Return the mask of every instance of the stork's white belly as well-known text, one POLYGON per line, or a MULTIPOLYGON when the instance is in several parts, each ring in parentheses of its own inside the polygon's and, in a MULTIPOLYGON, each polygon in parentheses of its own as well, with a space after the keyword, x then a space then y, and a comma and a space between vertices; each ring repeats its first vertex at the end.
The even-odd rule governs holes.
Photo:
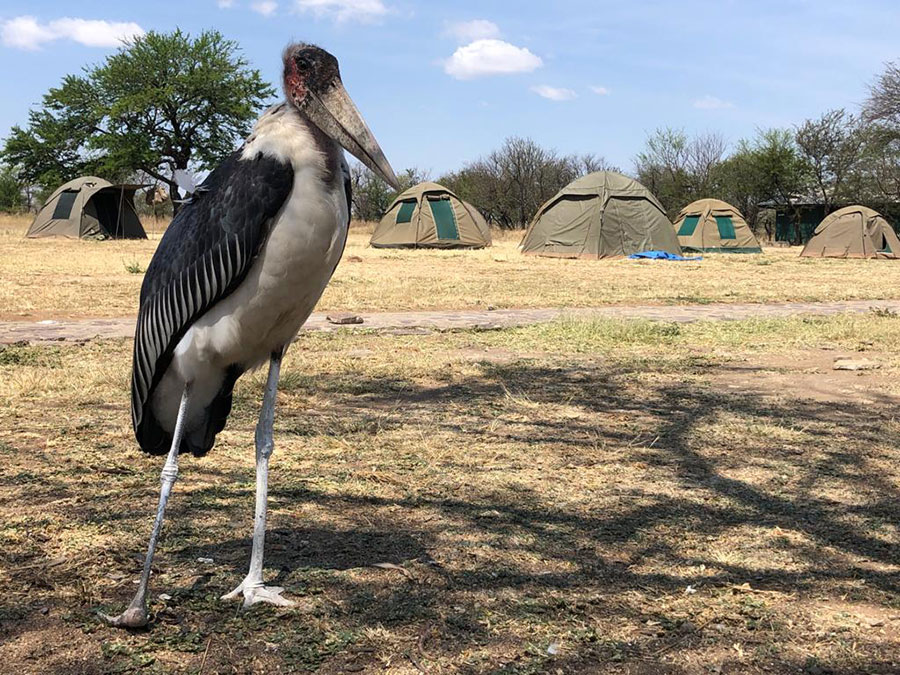
POLYGON ((347 233, 348 215, 344 190, 325 190, 318 172, 308 169, 296 173, 291 197, 278 216, 260 253, 243 282, 230 294, 195 322, 176 347, 171 364, 156 390, 154 400, 156 415, 165 426, 173 426, 180 394, 187 382, 192 382, 192 403, 188 421, 200 415, 219 390, 226 369, 234 364, 245 370, 254 368, 267 361, 272 351, 290 343, 319 300, 340 258, 347 233))

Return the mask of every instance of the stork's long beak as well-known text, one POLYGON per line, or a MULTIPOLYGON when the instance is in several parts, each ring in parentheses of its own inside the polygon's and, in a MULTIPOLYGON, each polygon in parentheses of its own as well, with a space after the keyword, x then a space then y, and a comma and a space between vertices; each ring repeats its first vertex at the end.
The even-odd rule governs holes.
POLYGON ((339 80, 321 95, 310 91, 307 96, 305 111, 311 121, 395 189, 399 190, 400 186, 395 174, 379 145, 340 81, 339 80))

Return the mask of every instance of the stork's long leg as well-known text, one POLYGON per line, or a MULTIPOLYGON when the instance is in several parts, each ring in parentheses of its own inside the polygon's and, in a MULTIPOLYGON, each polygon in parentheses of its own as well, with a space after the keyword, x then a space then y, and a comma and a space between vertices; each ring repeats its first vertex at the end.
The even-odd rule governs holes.
POLYGON ((282 606, 294 606, 294 602, 282 597, 283 587, 265 587, 262 578, 267 509, 267 489, 269 460, 274 448, 273 427, 277 388, 284 348, 280 348, 272 353, 261 411, 255 434, 256 448, 256 504, 251 559, 248 574, 238 587, 229 593, 222 596, 223 600, 236 598, 243 594, 243 607, 246 608, 258 602, 265 602, 282 606))
POLYGON ((149 543, 142 574, 136 594, 128 608, 121 614, 115 617, 100 613, 101 617, 113 626, 119 627, 134 628, 146 626, 148 622, 146 600, 153 557, 161 529, 167 502, 178 473, 178 454, 190 397, 190 386, 188 382, 183 392, 179 408, 171 447, 161 473, 161 488, 157 512, 149 543))

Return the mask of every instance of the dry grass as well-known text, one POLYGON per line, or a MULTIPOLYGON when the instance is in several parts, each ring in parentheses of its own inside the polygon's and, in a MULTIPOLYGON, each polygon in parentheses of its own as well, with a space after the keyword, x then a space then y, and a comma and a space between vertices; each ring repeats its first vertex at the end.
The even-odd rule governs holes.
POLYGON ((93 611, 120 609, 132 593, 156 498, 160 462, 134 450, 127 410, 128 341, 52 347, 12 347, 0 352, 0 559, 3 671, 28 673, 202 672, 571 673, 898 673, 900 630, 900 434, 895 387, 900 318, 870 315, 827 319, 676 325, 645 322, 563 322, 501 331, 402 336, 350 333, 306 335, 287 353, 277 419, 266 574, 302 600, 302 609, 288 612, 260 606, 243 615, 215 599, 238 582, 248 559, 253 486, 252 432, 263 374, 240 381, 232 420, 209 458, 183 460, 152 582, 155 622, 149 632, 123 633, 101 626, 93 611), (861 351, 887 365, 877 373, 833 373, 832 356, 861 351), (757 384, 783 376, 779 387, 731 388, 740 372, 757 384), (841 394, 840 406, 822 399, 828 387, 841 394))
MULTIPOLYGON (((345 257, 319 306, 320 310, 367 311, 499 307, 583 307, 607 304, 671 304, 725 302, 757 302, 900 298, 900 264, 887 261, 799 260, 798 249, 771 248, 763 255, 709 255, 702 262, 668 263, 641 261, 578 261, 525 257, 517 251, 520 232, 495 234, 496 246, 480 251, 432 251, 378 250, 367 247, 371 225, 353 226, 345 257)), ((163 224, 152 224, 149 242, 96 242, 65 240, 25 240, 22 236, 29 222, 24 218, 0 217, 0 319, 27 319, 126 316, 134 313, 143 272, 152 255, 163 224)))

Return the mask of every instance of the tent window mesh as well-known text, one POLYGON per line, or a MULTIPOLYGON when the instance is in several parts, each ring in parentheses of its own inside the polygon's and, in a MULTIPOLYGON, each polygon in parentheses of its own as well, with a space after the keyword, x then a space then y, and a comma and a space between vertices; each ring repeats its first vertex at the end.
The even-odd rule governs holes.
POLYGON ((736 235, 734 225, 731 216, 715 216, 716 221, 719 233, 720 239, 725 240, 736 240, 736 235))
POLYGON ((699 222, 699 216, 686 216, 678 232, 678 236, 692 236, 699 222))
POLYGON ((52 217, 54 219, 60 219, 64 220, 69 218, 78 192, 67 190, 61 193, 57 201, 52 217))
POLYGON ((439 240, 459 240, 459 232, 455 216, 449 199, 440 199, 436 200, 428 199, 435 222, 437 236, 439 240))
POLYGON ((415 209, 416 203, 415 201, 406 201, 401 203, 400 209, 398 211, 396 219, 396 223, 398 224, 411 222, 413 213, 415 209))

